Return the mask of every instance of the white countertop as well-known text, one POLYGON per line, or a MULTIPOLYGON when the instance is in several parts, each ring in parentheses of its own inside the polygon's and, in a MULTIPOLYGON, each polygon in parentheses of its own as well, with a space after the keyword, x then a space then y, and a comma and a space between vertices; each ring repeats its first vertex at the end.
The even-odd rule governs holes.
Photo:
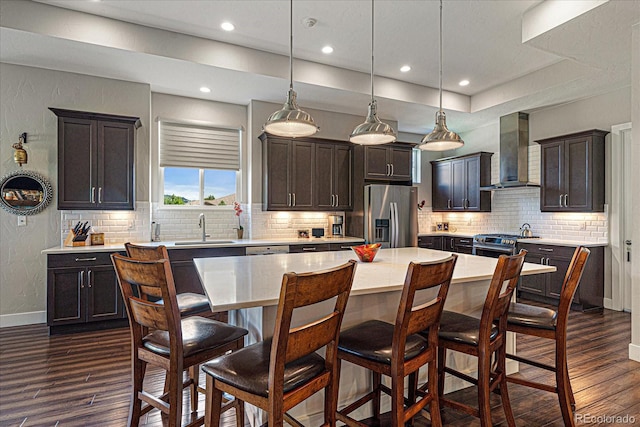
MULTIPOLYGON (((336 266, 356 257, 351 251, 335 251, 333 252, 286 254, 247 257, 195 258, 194 262, 205 290, 210 299, 213 311, 219 311, 277 305, 283 274, 287 272, 305 272, 316 271, 336 266)), ((449 252, 410 247, 394 249, 380 249, 373 263, 358 263, 351 294, 358 295, 397 291, 402 289, 409 261, 432 261, 442 259, 450 255, 449 252)), ((489 280, 492 276, 498 259, 459 254, 451 284, 489 280)), ((521 274, 525 275, 552 272, 556 271, 555 267, 529 263, 525 263, 521 274)))
MULTIPOLYGON (((364 239, 355 237, 345 237, 339 238, 326 237, 322 238, 291 238, 269 239, 208 239, 207 243, 194 239, 192 244, 186 244, 176 245, 176 241, 142 242, 131 242, 137 244, 153 246, 164 245, 169 249, 173 250, 182 249, 207 248, 241 247, 254 246, 281 246, 286 245, 309 244, 349 243, 360 244, 364 242, 364 239)), ((42 250, 42 254, 97 252, 108 252, 125 251, 124 244, 119 244, 69 247, 57 246, 42 250)))

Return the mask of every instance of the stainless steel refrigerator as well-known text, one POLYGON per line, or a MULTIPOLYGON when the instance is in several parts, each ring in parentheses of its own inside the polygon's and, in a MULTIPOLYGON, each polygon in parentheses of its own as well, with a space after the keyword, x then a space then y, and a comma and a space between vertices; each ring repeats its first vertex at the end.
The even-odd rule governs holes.
POLYGON ((391 248, 417 246, 418 223, 417 218, 417 188, 408 186, 392 185, 365 185, 364 190, 364 237, 367 243, 382 243, 382 248, 391 248))

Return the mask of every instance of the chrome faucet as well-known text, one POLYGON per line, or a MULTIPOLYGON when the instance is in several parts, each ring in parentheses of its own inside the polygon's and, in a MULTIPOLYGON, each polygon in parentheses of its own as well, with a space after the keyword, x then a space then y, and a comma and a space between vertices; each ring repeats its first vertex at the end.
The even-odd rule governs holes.
POLYGON ((199 218, 199 226, 202 230, 202 241, 206 243, 206 239, 209 235, 206 234, 206 226, 205 215, 204 213, 200 213, 199 218))

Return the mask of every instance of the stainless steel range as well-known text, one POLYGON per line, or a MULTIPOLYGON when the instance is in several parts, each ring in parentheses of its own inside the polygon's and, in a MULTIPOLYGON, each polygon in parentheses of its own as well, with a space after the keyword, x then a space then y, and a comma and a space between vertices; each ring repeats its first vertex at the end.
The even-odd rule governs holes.
POLYGON ((520 236, 514 234, 499 233, 495 234, 479 234, 474 236, 473 243, 473 254, 483 256, 496 258, 503 254, 509 255, 513 255, 517 253, 517 243, 518 239, 524 239, 520 236))

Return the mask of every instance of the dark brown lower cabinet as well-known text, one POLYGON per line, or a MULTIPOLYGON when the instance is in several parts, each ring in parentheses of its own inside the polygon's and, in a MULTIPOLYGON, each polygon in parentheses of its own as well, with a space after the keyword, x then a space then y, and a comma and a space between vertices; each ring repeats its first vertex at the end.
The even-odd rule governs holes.
MULTIPOLYGON (((524 261, 545 265, 556 266, 556 272, 552 273, 522 276, 518 286, 518 297, 546 303, 557 304, 559 300, 563 282, 576 246, 566 246, 530 243, 518 243, 518 250, 525 248, 528 252, 524 261)), ((603 309, 604 281, 604 247, 589 247, 591 253, 572 303, 572 309, 587 311, 603 309)))
POLYGON ((111 264, 110 253, 83 253, 81 254, 49 254, 47 260, 47 323, 50 329, 50 334, 100 329, 122 326, 126 325, 126 316, 115 272, 111 264))
POLYGON ((418 236, 418 247, 459 253, 472 254, 472 250, 473 238, 471 237, 436 236, 418 236))

